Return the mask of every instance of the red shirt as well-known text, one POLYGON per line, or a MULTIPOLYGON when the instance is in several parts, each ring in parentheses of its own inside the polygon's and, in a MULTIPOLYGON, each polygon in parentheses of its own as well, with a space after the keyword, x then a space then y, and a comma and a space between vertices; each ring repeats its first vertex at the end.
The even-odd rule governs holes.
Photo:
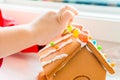
MULTIPOLYGON (((16 21, 5 17, 3 16, 1 10, 0 11, 0 27, 8 26, 12 26, 16 25, 16 21)), ((22 52, 38 52, 38 46, 36 45, 34 46, 33 46, 29 48, 22 50, 22 52)), ((0 67, 1 67, 3 60, 3 58, 1 58, 0 61, 0 67)))
POLYGON ((1 66, 3 61, 3 57, 1 60, 0 58, 0 68, 1 66))

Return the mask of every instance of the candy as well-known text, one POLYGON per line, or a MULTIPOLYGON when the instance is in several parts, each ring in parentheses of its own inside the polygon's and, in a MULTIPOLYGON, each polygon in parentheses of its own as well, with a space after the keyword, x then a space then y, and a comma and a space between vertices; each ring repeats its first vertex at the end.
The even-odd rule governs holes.
POLYGON ((116 64, 112 62, 111 64, 110 62, 110 64, 113 68, 116 64))
POLYGON ((73 28, 72 25, 69 25, 67 28, 68 32, 72 32, 73 28))
POLYGON ((74 37, 77 38, 78 37, 80 33, 79 29, 76 28, 73 32, 72 32, 74 37))
POLYGON ((55 44, 54 48, 57 49, 60 47, 56 45, 55 44))
POLYGON ((83 42, 88 42, 88 36, 84 34, 79 34, 79 39, 83 42))
POLYGON ((92 40, 92 36, 89 36, 89 40, 92 40))
POLYGON ((97 48, 98 50, 102 50, 102 46, 100 45, 98 45, 97 48))
POLYGON ((88 36, 85 35, 83 38, 83 42, 88 42, 88 36))
POLYGON ((54 42, 50 42, 50 46, 54 46, 56 44, 54 42))
POLYGON ((110 63, 111 62, 110 59, 106 59, 108 60, 106 61, 110 63))
POLYGON ((97 45, 97 41, 96 40, 92 40, 92 43, 95 45, 97 45))

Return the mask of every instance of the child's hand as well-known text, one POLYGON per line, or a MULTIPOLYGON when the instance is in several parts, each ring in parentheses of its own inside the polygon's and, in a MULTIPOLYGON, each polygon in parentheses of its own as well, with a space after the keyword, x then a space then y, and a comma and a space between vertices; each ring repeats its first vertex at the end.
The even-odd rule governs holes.
POLYGON ((37 44, 43 45, 47 43, 60 34, 61 34, 61 33, 65 28, 67 25, 71 24, 72 20, 73 20, 74 16, 78 14, 77 10, 75 8, 68 6, 63 7, 62 10, 61 8, 59 12, 51 11, 48 12, 42 16, 41 16, 31 24, 32 26, 32 31, 34 35, 32 36, 35 36, 35 41, 36 39, 37 44))

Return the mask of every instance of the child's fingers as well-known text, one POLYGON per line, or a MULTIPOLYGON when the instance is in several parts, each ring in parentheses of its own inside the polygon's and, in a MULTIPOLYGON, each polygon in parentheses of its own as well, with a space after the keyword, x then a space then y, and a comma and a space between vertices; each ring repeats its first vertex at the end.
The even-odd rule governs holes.
POLYGON ((76 16, 78 13, 78 11, 76 10, 77 9, 71 6, 66 6, 60 9, 60 14, 64 13, 64 11, 68 10, 72 11, 76 16))
POLYGON ((61 8, 58 14, 58 20, 60 24, 61 22, 66 24, 66 23, 70 24, 72 21, 74 16, 78 14, 77 10, 73 7, 69 6, 64 6, 66 7, 61 8), (63 21, 63 19, 64 19, 64 20, 63 21))
POLYGON ((60 23, 66 23, 68 25, 72 23, 70 22, 72 22, 75 15, 76 14, 72 14, 74 13, 69 10, 65 10, 67 11, 63 11, 65 12, 61 15, 60 19, 60 23))
POLYGON ((80 29, 81 31, 83 28, 83 26, 79 24, 72 24, 73 26, 80 29))

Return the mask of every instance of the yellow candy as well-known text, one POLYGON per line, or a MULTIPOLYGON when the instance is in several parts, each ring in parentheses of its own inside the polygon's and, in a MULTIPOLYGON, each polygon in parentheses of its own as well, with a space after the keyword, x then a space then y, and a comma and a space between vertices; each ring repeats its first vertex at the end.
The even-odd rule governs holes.
POLYGON ((77 38, 78 37, 80 33, 79 29, 76 29, 72 32, 74 37, 77 38))
POLYGON ((72 32, 73 28, 72 25, 71 25, 67 26, 67 28, 68 32, 72 32))
POLYGON ((92 36, 89 36, 89 40, 92 40, 92 36))
POLYGON ((115 63, 110 63, 110 64, 113 68, 115 65, 115 63))

